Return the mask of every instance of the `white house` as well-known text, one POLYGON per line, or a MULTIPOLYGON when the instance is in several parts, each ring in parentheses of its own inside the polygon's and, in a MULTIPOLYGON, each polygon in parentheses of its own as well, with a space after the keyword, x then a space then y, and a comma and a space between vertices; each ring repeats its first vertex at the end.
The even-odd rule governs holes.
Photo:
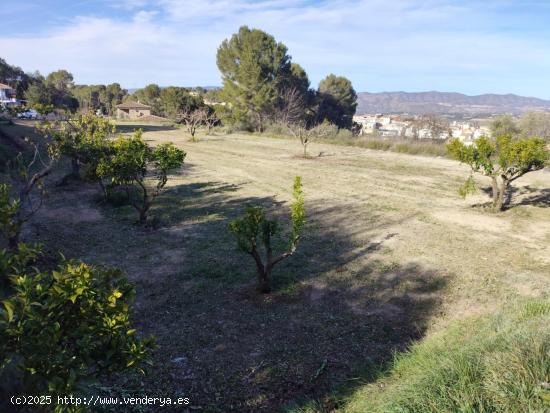
POLYGON ((16 98, 16 94, 15 90, 8 85, 1 83, 0 84, 0 105, 5 106, 15 106, 19 104, 18 100, 16 98))

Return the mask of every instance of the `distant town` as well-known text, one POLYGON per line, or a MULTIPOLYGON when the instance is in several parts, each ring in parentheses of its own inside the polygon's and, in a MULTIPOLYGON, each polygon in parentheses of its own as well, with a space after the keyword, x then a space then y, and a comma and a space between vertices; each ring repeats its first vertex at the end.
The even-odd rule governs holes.
POLYGON ((379 114, 364 114, 354 116, 352 120, 360 126, 360 135, 373 135, 385 137, 396 137, 418 139, 440 139, 457 138, 466 143, 470 143, 481 136, 491 136, 491 131, 487 124, 488 119, 475 119, 460 121, 456 120, 450 121, 443 117, 436 115, 411 115, 405 114, 401 115, 379 114))

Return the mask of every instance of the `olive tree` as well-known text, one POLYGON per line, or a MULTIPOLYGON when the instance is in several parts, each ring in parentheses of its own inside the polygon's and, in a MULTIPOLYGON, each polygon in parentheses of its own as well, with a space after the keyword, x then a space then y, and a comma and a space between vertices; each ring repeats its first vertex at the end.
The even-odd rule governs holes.
POLYGON ((123 187, 133 207, 139 212, 139 223, 146 224, 148 213, 154 201, 163 191, 168 179, 168 173, 182 166, 186 153, 176 147, 171 143, 165 143, 152 148, 142 139, 142 131, 138 130, 131 137, 119 137, 112 144, 111 154, 99 163, 97 174, 101 177, 110 177, 111 185, 123 187), (148 187, 151 180, 155 181, 153 188, 148 187), (137 192, 138 196, 132 196, 137 192))
POLYGON ((260 293, 269 293, 271 289, 271 274, 275 265, 293 254, 296 250, 305 221, 305 211, 301 180, 298 175, 294 180, 293 193, 294 201, 291 206, 291 232, 289 237, 287 250, 278 255, 274 255, 273 246, 273 238, 281 231, 277 219, 271 219, 267 218, 263 209, 257 206, 248 208, 244 216, 229 223, 229 229, 235 236, 239 250, 251 255, 255 261, 258 281, 257 288, 260 293), (265 255, 265 260, 261 256, 261 251, 262 245, 265 255))
POLYGON ((491 133, 493 137, 504 135, 512 135, 514 136, 520 133, 520 128, 517 123, 515 118, 510 115, 502 115, 497 117, 491 121, 489 126, 491 133))
MULTIPOLYGON (((527 173, 544 168, 550 157, 550 154, 546 147, 545 140, 537 137, 525 138, 514 138, 510 135, 502 135, 492 139, 482 136, 469 146, 457 139, 451 140, 447 147, 450 155, 455 159, 470 166, 472 173, 479 173, 490 178, 492 185, 492 206, 494 211, 500 211, 504 208, 510 184, 514 181, 527 173)), ((464 196, 473 189, 473 179, 471 175, 462 190, 464 196)))

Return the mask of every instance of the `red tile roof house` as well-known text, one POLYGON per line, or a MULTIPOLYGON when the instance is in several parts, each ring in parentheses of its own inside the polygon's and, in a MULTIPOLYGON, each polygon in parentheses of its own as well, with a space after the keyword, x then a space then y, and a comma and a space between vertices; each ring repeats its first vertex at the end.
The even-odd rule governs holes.
POLYGON ((128 102, 117 105, 116 117, 120 119, 137 119, 148 116, 151 116, 151 107, 147 105, 142 104, 138 102, 128 102))

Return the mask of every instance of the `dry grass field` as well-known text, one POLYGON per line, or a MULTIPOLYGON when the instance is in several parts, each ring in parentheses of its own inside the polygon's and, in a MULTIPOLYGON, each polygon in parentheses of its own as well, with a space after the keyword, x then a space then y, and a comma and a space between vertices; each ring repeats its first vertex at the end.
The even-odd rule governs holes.
MULTIPOLYGON (((390 359, 393 353, 467 315, 487 312, 518 296, 540 296, 550 293, 550 172, 541 170, 517 180, 509 209, 500 214, 490 214, 485 204, 490 199, 484 191, 463 201, 456 192, 469 173, 466 167, 447 159, 415 156, 328 144, 311 144, 309 159, 300 158, 301 147, 297 141, 234 134, 203 136, 194 144, 181 129, 147 126, 143 137, 152 143, 171 141, 188 152, 184 168, 169 180, 168 189, 153 209, 157 228, 148 230, 134 225, 135 212, 131 207, 101 204, 98 189, 92 185, 53 186, 46 205, 26 228, 24 240, 41 242, 51 250, 89 262, 123 268, 138 289, 133 315, 138 330, 158 337, 154 363, 145 379, 116 382, 129 391, 140 386, 149 396, 187 396, 197 412, 284 412, 289 403, 314 398, 324 402, 328 410, 338 403, 333 390, 344 387, 351 390, 368 380, 370 369, 390 359), (302 176, 308 218, 305 233, 295 255, 274 269, 275 291, 262 297, 254 292, 255 273, 252 258, 237 251, 227 223, 242 213, 246 205, 260 204, 287 223, 293 176, 302 176)), ((487 190, 489 181, 477 180, 487 190)))

